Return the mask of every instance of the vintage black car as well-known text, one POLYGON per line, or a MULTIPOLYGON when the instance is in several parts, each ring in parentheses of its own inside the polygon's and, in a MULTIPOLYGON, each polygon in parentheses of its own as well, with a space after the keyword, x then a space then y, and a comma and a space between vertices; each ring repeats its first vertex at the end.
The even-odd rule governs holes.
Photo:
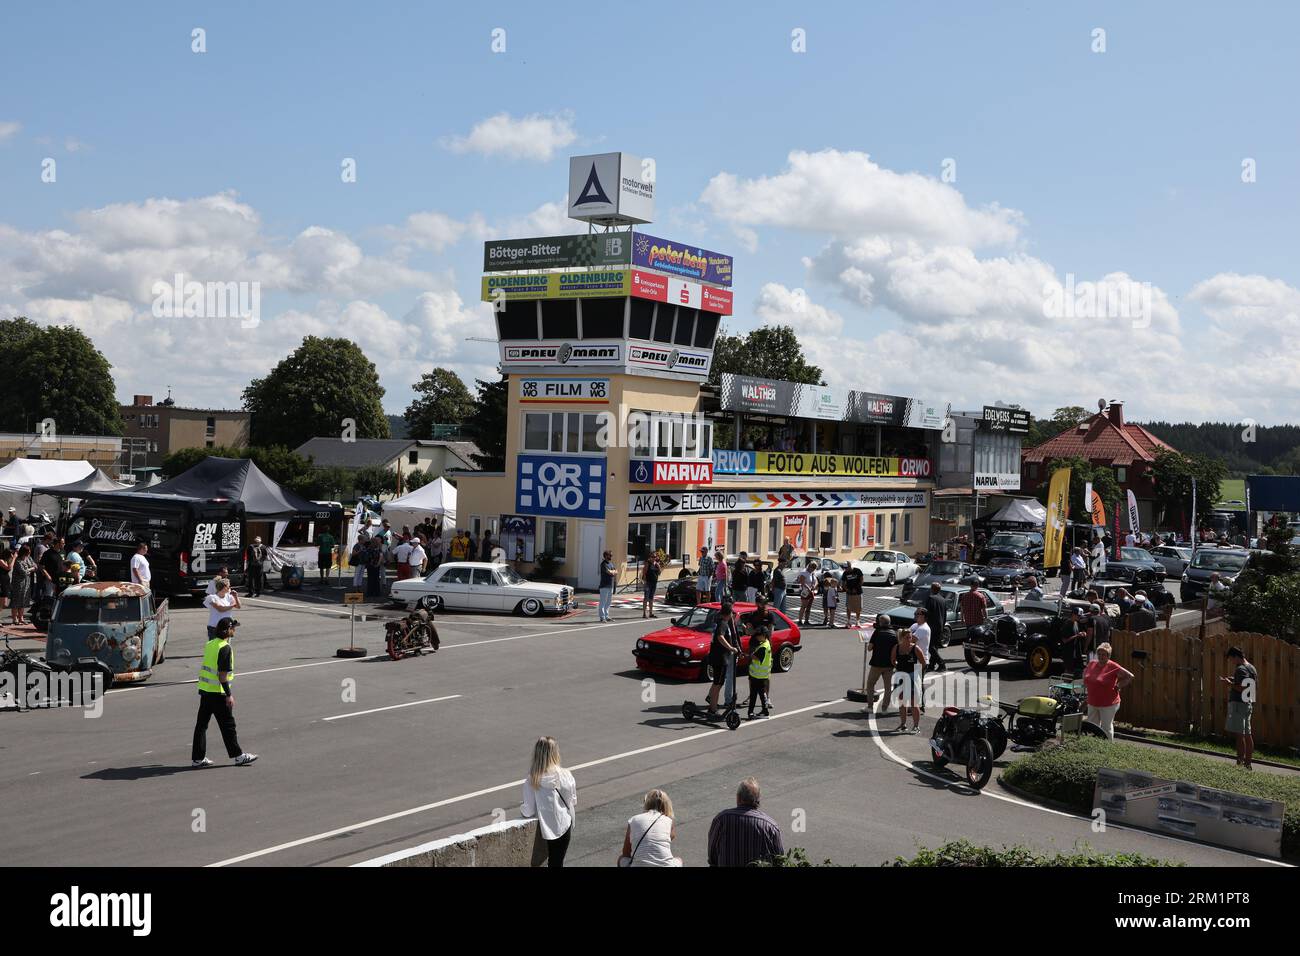
POLYGON ((1097 589, 1107 603, 1116 603, 1115 596, 1122 587, 1131 596, 1139 591, 1144 592, 1157 610, 1176 602, 1174 597, 1166 588, 1155 573, 1144 567, 1137 568, 1109 563, 1102 577, 1094 579, 1083 592, 1075 592, 1080 599, 1086 595, 1086 590, 1097 589))
POLYGON ((1120 567, 1137 568, 1151 571, 1162 582, 1166 577, 1168 572, 1164 565, 1146 549, 1134 547, 1122 547, 1120 551, 1121 559, 1108 559, 1105 572, 1109 577, 1111 569, 1120 567))
POLYGON ((928 591, 931 582, 943 584, 955 584, 967 582, 971 577, 980 577, 973 565, 963 562, 936 558, 919 573, 904 581, 901 594, 904 600, 908 599, 915 590, 928 591))
POLYGON ((966 632, 964 652, 967 663, 976 673, 986 669, 993 657, 1024 661, 1032 677, 1041 678, 1048 676, 1054 661, 1064 661, 1070 656, 1066 639, 1077 634, 1077 609, 1088 610, 1088 602, 1067 598, 1060 605, 1056 600, 1022 601, 1014 612, 990 618, 985 624, 971 628, 966 632))
MULTIPOLYGON (((946 619, 941 633, 934 623, 930 622, 933 645, 945 648, 952 643, 966 640, 967 628, 960 614, 959 603, 960 596, 970 589, 966 586, 945 584, 941 588, 941 593, 948 605, 946 619)), ((921 606, 928 589, 919 591, 900 605, 884 612, 896 629, 903 630, 913 624, 916 608, 921 606)), ((980 589, 980 593, 984 600, 986 614, 991 621, 1006 612, 996 597, 986 590, 980 589)))
POLYGON ((1019 561, 1033 567, 1041 567, 1044 553, 1044 542, 1042 534, 1037 532, 998 532, 991 537, 977 557, 979 564, 992 565, 1009 559, 1019 561))
POLYGON ((983 580, 983 586, 991 590, 1027 590, 1029 586, 1028 581, 1030 577, 1038 578, 1041 585, 1042 573, 1024 562, 1014 559, 1001 559, 993 564, 976 568, 975 573, 983 580))

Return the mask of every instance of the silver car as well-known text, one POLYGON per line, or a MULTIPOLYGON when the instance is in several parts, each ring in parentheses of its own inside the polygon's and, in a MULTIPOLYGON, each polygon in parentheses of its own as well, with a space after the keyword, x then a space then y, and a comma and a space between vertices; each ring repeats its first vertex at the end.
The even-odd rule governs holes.
POLYGON ((1169 576, 1174 577, 1180 577, 1186 571, 1192 556, 1192 551, 1191 547, 1171 546, 1160 546, 1151 549, 1150 553, 1153 558, 1162 565, 1169 576))
POLYGON ((821 557, 811 554, 800 556, 793 556, 790 562, 790 571, 787 575, 787 581, 793 581, 793 577, 810 564, 817 564, 816 574, 819 580, 825 573, 830 573, 837 582, 841 580, 845 567, 842 563, 830 558, 821 557))

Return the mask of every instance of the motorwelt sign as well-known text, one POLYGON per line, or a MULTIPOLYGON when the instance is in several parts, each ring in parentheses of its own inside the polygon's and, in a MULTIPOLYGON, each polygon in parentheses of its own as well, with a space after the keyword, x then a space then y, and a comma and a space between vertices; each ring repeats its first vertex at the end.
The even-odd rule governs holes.
POLYGON ((564 517, 603 518, 605 514, 607 468, 605 457, 519 455, 517 466, 516 495, 516 512, 520 514, 564 517))

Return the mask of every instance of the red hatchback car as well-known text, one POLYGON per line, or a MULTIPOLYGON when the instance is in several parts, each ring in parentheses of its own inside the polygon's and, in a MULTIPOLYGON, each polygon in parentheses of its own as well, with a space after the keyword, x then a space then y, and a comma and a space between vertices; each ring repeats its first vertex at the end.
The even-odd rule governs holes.
MULTIPOLYGON (((637 641, 633 652, 639 670, 666 676, 694 680, 712 680, 712 670, 708 663, 708 653, 720 608, 719 603, 708 603, 691 609, 674 621, 671 627, 651 633, 637 641)), ((768 608, 768 619, 773 631, 771 640, 775 671, 786 672, 792 668, 795 653, 801 649, 801 636, 799 628, 789 617, 774 609, 768 608)), ((755 604, 737 602, 733 608, 743 617, 755 611, 755 604)), ((748 665, 748 657, 743 652, 737 663, 737 675, 744 675, 748 665)), ((747 651, 750 639, 748 635, 741 635, 742 650, 747 651)))

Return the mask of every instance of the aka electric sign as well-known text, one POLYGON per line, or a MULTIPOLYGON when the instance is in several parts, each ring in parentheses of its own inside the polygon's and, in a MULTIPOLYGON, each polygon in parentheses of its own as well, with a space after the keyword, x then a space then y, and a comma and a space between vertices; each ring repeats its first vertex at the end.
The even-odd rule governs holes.
POLYGON ((516 514, 587 518, 603 518, 605 514, 607 463, 605 457, 519 455, 517 466, 516 497, 516 514))

